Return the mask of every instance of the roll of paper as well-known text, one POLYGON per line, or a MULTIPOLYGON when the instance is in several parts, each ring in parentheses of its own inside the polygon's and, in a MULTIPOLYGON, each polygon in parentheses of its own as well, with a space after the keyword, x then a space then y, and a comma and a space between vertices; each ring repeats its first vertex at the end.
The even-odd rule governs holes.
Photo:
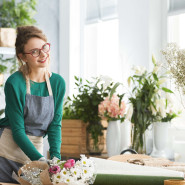
POLYGON ((170 179, 168 180, 164 180, 164 185, 185 185, 185 180, 174 179, 170 179))

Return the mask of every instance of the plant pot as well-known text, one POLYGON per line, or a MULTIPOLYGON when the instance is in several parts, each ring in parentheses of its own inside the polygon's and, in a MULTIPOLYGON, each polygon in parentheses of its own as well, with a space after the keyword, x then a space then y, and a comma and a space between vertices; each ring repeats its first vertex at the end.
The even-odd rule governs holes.
POLYGON ((15 47, 16 34, 16 30, 13 28, 0 28, 0 47, 15 47))
POLYGON ((104 149, 104 138, 103 134, 102 136, 98 136, 97 141, 96 143, 92 137, 92 134, 87 132, 87 149, 90 155, 101 155, 101 154, 104 149))
POLYGON ((3 85, 4 81, 4 76, 1 72, 0 74, 0 86, 3 85))
POLYGON ((132 149, 134 149, 137 153, 142 154, 146 154, 146 150, 145 131, 147 130, 144 130, 141 128, 137 126, 133 125, 132 130, 132 149))
POLYGON ((169 122, 156 122, 154 123, 153 132, 153 149, 151 155, 153 157, 162 157, 167 158, 167 155, 165 151, 167 145, 168 139, 168 131, 170 124, 169 122))
POLYGON ((89 154, 94 155, 100 155, 102 152, 104 148, 104 142, 103 127, 101 123, 102 122, 98 122, 94 121, 96 122, 89 122, 88 126, 87 127, 87 140, 86 138, 87 144, 87 149, 89 153, 89 154))
POLYGON ((121 138, 120 143, 120 152, 124 150, 129 148, 131 145, 131 122, 129 121, 125 121, 122 123, 120 123, 120 135, 121 133, 120 140, 121 138))
POLYGON ((120 153, 120 121, 109 121, 108 124, 106 139, 106 144, 107 152, 109 157, 116 155, 119 155, 120 153))

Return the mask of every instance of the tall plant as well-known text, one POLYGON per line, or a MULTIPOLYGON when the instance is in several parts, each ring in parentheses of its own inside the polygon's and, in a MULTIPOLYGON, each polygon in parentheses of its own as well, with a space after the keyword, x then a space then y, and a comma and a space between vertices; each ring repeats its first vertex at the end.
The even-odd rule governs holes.
POLYGON ((156 62, 153 56, 152 60, 154 65, 153 71, 149 72, 146 70, 142 70, 138 67, 135 71, 134 75, 129 77, 128 81, 133 83, 131 95, 129 99, 130 103, 131 104, 127 114, 127 118, 130 117, 131 121, 134 125, 132 146, 136 151, 140 153, 144 153, 145 151, 144 138, 144 134, 146 130, 153 122, 158 121, 162 122, 163 121, 169 121, 178 115, 178 113, 176 113, 171 109, 172 105, 168 96, 169 93, 173 93, 172 91, 164 86, 164 82, 165 82, 167 78, 167 74, 166 72, 162 74, 160 70, 161 64, 156 62))

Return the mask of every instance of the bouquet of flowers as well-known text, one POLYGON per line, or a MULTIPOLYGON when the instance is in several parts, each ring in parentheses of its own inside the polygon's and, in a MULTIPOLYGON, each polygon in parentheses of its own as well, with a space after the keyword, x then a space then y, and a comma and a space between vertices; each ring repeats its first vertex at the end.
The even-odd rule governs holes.
POLYGON ((174 104, 170 95, 174 93, 169 89, 165 87, 165 83, 168 78, 168 72, 163 70, 162 69, 162 64, 156 61, 154 57, 152 57, 152 61, 154 66, 152 72, 148 71, 144 68, 138 66, 134 68, 134 74, 128 78, 128 83, 131 88, 131 94, 129 98, 130 105, 126 117, 128 119, 134 124, 133 130, 132 143, 132 147, 139 153, 145 153, 145 143, 144 138, 145 140, 144 134, 150 125, 155 122, 166 122, 170 121, 179 115, 181 113, 175 109, 174 104))
POLYGON ((100 103, 98 107, 100 116, 103 118, 107 118, 109 122, 110 121, 121 120, 121 122, 123 122, 125 117, 124 118, 125 114, 126 106, 124 101, 122 101, 123 94, 122 96, 118 96, 114 94, 113 94, 111 98, 110 97, 106 97, 105 100, 100 103))
POLYGON ((93 161, 89 159, 83 155, 81 155, 81 159, 75 162, 75 160, 74 159, 70 159, 66 161, 61 161, 56 158, 51 159, 53 160, 48 160, 47 163, 43 162, 35 161, 29 163, 25 165, 20 169, 18 173, 19 177, 19 182, 23 185, 56 185, 56 184, 60 185, 64 184, 83 185, 93 184, 95 180, 96 177, 95 172, 95 167, 93 161))

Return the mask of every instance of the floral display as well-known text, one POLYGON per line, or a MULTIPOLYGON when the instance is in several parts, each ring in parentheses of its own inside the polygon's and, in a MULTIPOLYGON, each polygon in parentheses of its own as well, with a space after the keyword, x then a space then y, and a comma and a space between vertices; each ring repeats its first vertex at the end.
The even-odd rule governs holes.
POLYGON ((124 121, 124 118, 126 109, 126 105, 124 101, 121 101, 121 98, 119 97, 115 94, 114 93, 110 99, 110 97, 106 97, 105 100, 100 103, 98 107, 99 113, 102 118, 107 118, 109 122, 111 119, 112 121, 115 120, 119 120, 124 121))
POLYGON ((162 54, 163 54, 168 64, 169 69, 171 73, 172 78, 176 81, 175 82, 176 86, 179 90, 180 88, 185 95, 185 71, 185 49, 180 49, 175 43, 172 43, 168 44, 166 49, 162 50, 162 54))
POLYGON ((129 99, 130 105, 127 112, 126 118, 130 120, 134 124, 132 142, 132 146, 137 152, 141 153, 145 153, 144 136, 145 131, 152 123, 157 122, 165 122, 170 121, 174 118, 178 116, 179 112, 173 107, 173 103, 170 96, 173 92, 164 85, 167 80, 168 76, 168 72, 162 69, 162 64, 156 61, 154 57, 152 57, 153 64, 154 66, 153 71, 149 72, 145 69, 141 67, 134 67, 134 74, 128 78, 128 83, 132 90, 129 99))
POLYGON ((25 181, 29 182, 32 185, 40 185, 49 184, 54 185, 62 183, 68 184, 79 185, 84 185, 93 184, 95 180, 96 177, 95 172, 95 166, 93 161, 89 159, 84 155, 81 155, 81 159, 75 162, 75 160, 74 159, 70 159, 66 161, 61 161, 56 158, 51 159, 53 160, 48 160, 47 163, 41 162, 32 162, 26 165, 25 165, 20 169, 22 173, 21 178, 21 180, 23 180, 21 184, 24 184, 25 181), (44 168, 40 163, 47 165, 47 169, 45 165, 44 168), (47 181, 49 180, 50 182, 47 181))

